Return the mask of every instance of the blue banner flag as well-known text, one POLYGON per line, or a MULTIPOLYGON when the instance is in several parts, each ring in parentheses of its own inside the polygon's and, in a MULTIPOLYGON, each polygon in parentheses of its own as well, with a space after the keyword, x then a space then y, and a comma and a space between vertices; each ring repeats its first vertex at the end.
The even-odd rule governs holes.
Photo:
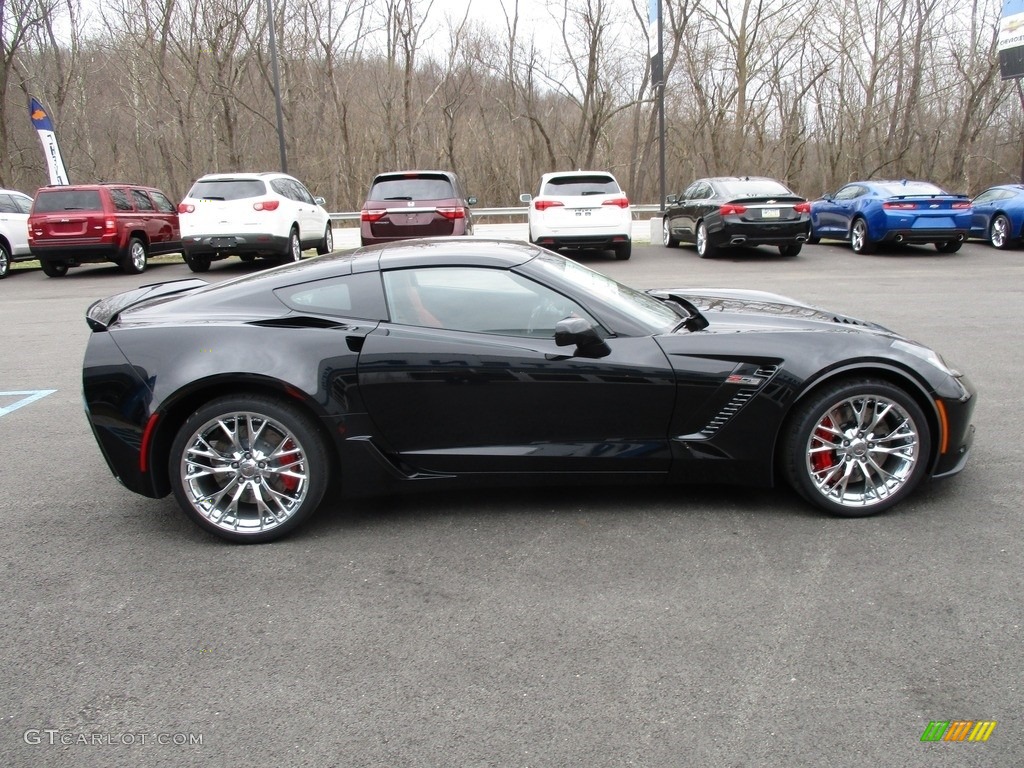
POLYGON ((29 110, 31 122, 38 134, 43 147, 49 173, 49 184, 54 185, 69 185, 68 177, 56 138, 53 122, 48 112, 37 98, 29 96, 29 110))

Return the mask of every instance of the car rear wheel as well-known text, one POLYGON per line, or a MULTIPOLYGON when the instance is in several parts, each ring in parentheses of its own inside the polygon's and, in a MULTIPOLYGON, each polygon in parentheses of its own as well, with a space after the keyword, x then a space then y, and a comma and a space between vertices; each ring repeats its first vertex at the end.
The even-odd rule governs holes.
POLYGON ((615 245, 613 249, 617 260, 629 260, 631 256, 631 241, 615 245))
POLYGON ((42 270, 47 277, 60 277, 67 274, 69 267, 66 262, 41 260, 40 263, 42 270))
POLYGON ((242 543, 258 543, 280 538, 314 513, 326 490, 328 465, 327 449, 311 418, 291 404, 263 395, 221 397, 202 407, 189 417, 174 438, 169 463, 173 491, 181 507, 199 526, 227 540, 242 543))
POLYGON ((1011 236, 1011 225, 1009 220, 1004 214, 997 214, 991 221, 989 232, 989 241, 991 245, 998 249, 1006 249, 1010 247, 1012 239, 1011 236))
POLYGON ((819 508, 840 516, 857 517, 879 513, 897 503, 912 491, 923 478, 927 470, 930 440, 929 426, 920 407, 903 389, 881 380, 864 379, 841 382, 826 387, 797 406, 784 434, 782 460, 788 480, 797 492, 819 508))
POLYGON ((854 252, 860 254, 872 254, 875 250, 875 243, 871 240, 866 221, 862 218, 858 218, 852 223, 850 237, 851 247, 854 252))
POLYGON ((667 216, 663 218, 662 232, 663 236, 663 246, 671 248, 678 247, 680 241, 671 234, 670 219, 667 216))
POLYGON ((820 238, 813 235, 808 236, 806 243, 812 245, 816 245, 820 243, 820 238))
POLYGON ((243 263, 250 264, 255 262, 257 258, 255 254, 243 254, 238 257, 243 263))
POLYGON ((333 225, 328 221, 323 238, 318 245, 316 250, 319 255, 323 255, 333 252, 334 248, 333 239, 333 225))
POLYGON ((192 272, 199 273, 205 272, 209 270, 211 264, 211 260, 209 256, 197 255, 185 255, 184 260, 192 272))
POLYGON ((936 243, 935 246, 936 250, 941 253, 954 253, 960 250, 962 245, 961 241, 947 241, 942 243, 936 243))
POLYGON ((120 265, 123 272, 127 274, 139 274, 143 273, 147 265, 148 257, 146 247, 142 240, 134 237, 130 239, 127 252, 120 265))
POLYGON ((789 257, 797 256, 802 250, 802 243, 794 243, 780 246, 779 247, 780 256, 789 257))
POLYGON ((6 278, 10 271, 11 259, 10 253, 6 245, 2 242, 0 242, 0 279, 6 278))
POLYGON ((700 222, 697 227, 696 234, 696 247, 698 255, 702 258, 710 258, 715 256, 717 252, 717 248, 713 244, 709 242, 707 230, 704 223, 700 222))
POLYGON ((302 257, 302 248, 298 229, 293 226, 289 234, 287 250, 284 255, 284 260, 287 264, 301 261, 302 257))

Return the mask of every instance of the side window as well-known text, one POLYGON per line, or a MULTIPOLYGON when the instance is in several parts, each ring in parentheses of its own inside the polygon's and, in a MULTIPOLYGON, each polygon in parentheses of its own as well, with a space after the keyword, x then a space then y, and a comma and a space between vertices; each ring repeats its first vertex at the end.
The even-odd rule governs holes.
POLYGON ((164 194, 151 190, 150 195, 158 211, 165 213, 174 213, 177 209, 164 194))
POLYGON ((274 294, 287 306, 299 312, 373 320, 382 320, 387 317, 379 273, 370 272, 343 276, 295 286, 277 289, 274 294))
POLYGON ((294 189, 297 200, 311 205, 315 204, 314 199, 305 186, 299 182, 293 180, 291 183, 294 189))
POLYGON ((836 200, 852 200, 862 195, 864 191, 864 188, 858 185, 849 185, 839 190, 835 197, 836 200))
POLYGON ((116 211, 130 211, 134 210, 132 203, 128 195, 127 190, 120 188, 111 188, 109 192, 116 211))
POLYGON ((295 193, 286 179, 273 179, 270 183, 271 189, 278 194, 290 199, 295 199, 295 193))
POLYGON ((131 192, 136 209, 142 211, 154 211, 155 208, 147 193, 143 190, 137 189, 132 189, 131 192))
POLYGON ((17 213, 19 212, 11 196, 7 194, 0 194, 0 213, 17 213))
POLYGON ((28 214, 31 212, 32 202, 33 204, 32 198, 20 194, 11 196, 15 204, 20 210, 21 213, 28 214))
POLYGON ((392 323, 510 336, 553 338, 556 322, 568 317, 582 317, 595 324, 593 318, 574 301, 546 287, 515 273, 502 269, 463 267, 440 267, 434 268, 392 270, 383 274, 388 309, 392 323))

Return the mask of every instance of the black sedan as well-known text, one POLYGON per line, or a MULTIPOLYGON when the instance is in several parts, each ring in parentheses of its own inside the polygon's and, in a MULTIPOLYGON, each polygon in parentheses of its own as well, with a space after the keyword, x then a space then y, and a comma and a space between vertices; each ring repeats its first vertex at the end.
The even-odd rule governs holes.
POLYGON ((711 258, 726 247, 769 245, 778 247, 781 256, 796 256, 810 235, 810 203, 774 179, 759 177, 716 177, 696 180, 680 195, 671 195, 666 198, 666 207, 663 219, 663 245, 676 248, 682 242, 695 243, 698 254, 703 258, 711 258))
POLYGON ((640 292, 542 248, 519 242, 450 238, 374 246, 283 266, 215 285, 192 279, 143 287, 96 302, 86 313, 92 332, 84 361, 84 397, 89 423, 112 471, 128 489, 153 498, 172 493, 198 525, 232 542, 259 542, 282 536, 310 516, 327 492, 350 496, 466 485, 493 486, 611 482, 710 482, 768 486, 783 478, 810 502, 837 515, 858 516, 880 512, 898 502, 925 478, 956 474, 966 462, 974 431, 970 421, 975 399, 970 383, 931 350, 874 324, 827 312, 777 295, 741 290, 659 290, 640 292))

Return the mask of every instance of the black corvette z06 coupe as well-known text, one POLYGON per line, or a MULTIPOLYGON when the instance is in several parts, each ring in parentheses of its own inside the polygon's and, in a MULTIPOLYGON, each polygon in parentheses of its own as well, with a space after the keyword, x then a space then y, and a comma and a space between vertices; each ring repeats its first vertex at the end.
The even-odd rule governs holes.
POLYGON ((911 492, 924 478, 952 475, 964 467, 973 437, 974 392, 968 381, 931 350, 875 324, 824 311, 774 294, 736 290, 633 290, 570 260, 522 242, 444 238, 368 247, 287 265, 212 285, 196 278, 147 286, 96 302, 86 313, 92 332, 84 361, 84 399, 91 428, 113 473, 128 489, 153 498, 173 493, 184 510, 203 528, 233 542, 261 542, 281 537, 311 515, 329 490, 350 496, 457 485, 518 485, 611 482, 705 482, 768 486, 783 477, 808 501, 839 516, 863 516, 886 510, 911 492))

